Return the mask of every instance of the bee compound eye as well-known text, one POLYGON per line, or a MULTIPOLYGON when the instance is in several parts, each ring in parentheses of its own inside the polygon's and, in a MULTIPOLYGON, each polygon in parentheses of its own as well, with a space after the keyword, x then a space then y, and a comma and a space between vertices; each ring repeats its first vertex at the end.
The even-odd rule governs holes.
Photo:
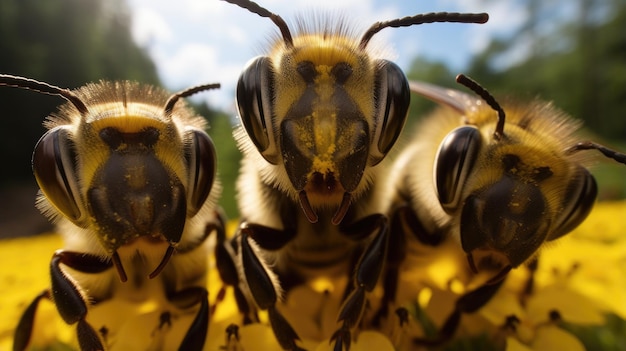
POLYGON ((216 163, 216 153, 214 145, 210 137, 203 131, 193 128, 189 128, 185 133, 185 138, 187 141, 185 151, 185 157, 187 162, 188 172, 188 211, 192 216, 198 212, 207 199, 210 193, 214 183, 217 168, 216 163))
POLYGON ((462 126, 454 130, 447 135, 442 142, 438 150, 435 160, 434 176, 437 193, 440 203, 446 212, 451 212, 455 210, 459 203, 462 190, 470 172, 477 158, 481 143, 481 136, 479 130, 472 126, 462 126))
POLYGON ((377 77, 377 90, 378 104, 377 115, 375 118, 375 135, 373 141, 377 144, 372 157, 372 164, 375 165, 383 159, 393 146, 398 138, 404 126, 407 116, 410 100, 410 91, 408 82, 402 70, 394 63, 390 61, 382 60, 379 67, 379 73, 377 77))
POLYGON ((82 216, 80 196, 77 174, 76 156, 73 143, 70 137, 71 132, 63 127, 57 127, 45 133, 36 144, 32 159, 32 165, 36 180, 43 193, 53 206, 66 217, 79 226, 82 216))
POLYGON ((319 75, 312 61, 303 61, 299 63, 298 64, 296 70, 305 82, 310 84, 314 82, 315 78, 319 75))
POLYGON ((556 221, 556 227, 554 233, 546 240, 554 240, 568 233, 573 230, 584 221, 591 211, 595 203, 598 191, 597 184, 594 178, 588 170, 581 166, 577 166, 576 175, 569 183, 565 192, 565 197, 563 201, 563 206, 556 221))
POLYGON ((273 90, 273 81, 270 72, 270 63, 269 58, 261 56, 251 60, 241 74, 238 81, 237 88, 237 104, 241 121, 246 132, 253 143, 258 150, 269 163, 277 164, 274 139, 273 141, 272 122, 272 111, 271 107, 273 90))

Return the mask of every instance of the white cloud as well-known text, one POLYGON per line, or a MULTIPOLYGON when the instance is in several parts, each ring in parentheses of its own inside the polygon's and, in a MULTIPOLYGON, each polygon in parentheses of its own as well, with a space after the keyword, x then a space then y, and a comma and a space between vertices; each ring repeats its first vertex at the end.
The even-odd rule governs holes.
POLYGON ((222 108, 226 108, 233 103, 233 96, 234 89, 233 84, 227 84, 224 82, 236 82, 242 67, 237 63, 220 62, 217 48, 200 43, 185 43, 172 53, 161 51, 157 52, 155 59, 160 62, 159 71, 165 83, 170 90, 178 90, 186 88, 193 85, 216 82, 222 84, 222 88, 217 91, 213 91, 196 98, 208 101, 213 106, 218 106, 222 108))
MULTIPOLYGON (((444 5, 456 7, 459 11, 466 12, 486 12, 490 15, 488 23, 471 29, 472 30, 468 44, 468 50, 471 55, 477 54, 483 51, 495 37, 504 38, 508 38, 519 29, 522 25, 528 21, 528 12, 526 8, 526 3, 521 1, 495 1, 473 0, 440 0, 444 5)), ((507 60, 518 62, 523 59, 527 48, 527 43, 520 43, 520 47, 513 50, 507 56, 507 60)))
POLYGON ((168 22, 163 18, 161 14, 153 9, 146 7, 138 7, 133 10, 132 29, 133 40, 143 47, 148 47, 153 43, 168 42, 172 40, 174 36, 168 22))
MULTIPOLYGON (((216 107, 231 108, 238 76, 245 63, 253 57, 267 52, 268 38, 279 32, 270 19, 263 18, 237 6, 223 1, 199 0, 129 0, 133 16, 133 34, 138 43, 148 48, 158 67, 162 80, 168 89, 174 90, 200 83, 217 81, 223 84, 221 91, 205 94, 216 107)), ((447 11, 488 12, 492 15, 489 23, 481 26, 470 25, 466 28, 455 27, 449 32, 441 27, 435 27, 437 31, 433 35, 425 28, 416 29, 400 28, 383 30, 373 38, 370 47, 374 49, 380 47, 388 49, 397 55, 384 55, 391 59, 397 57, 397 62, 405 68, 416 54, 433 53, 437 59, 457 63, 484 48, 492 35, 524 21, 523 12, 516 8, 513 2, 485 2, 478 0, 440 0, 435 8, 442 8, 447 11), (461 33, 463 39, 449 37, 461 33)), ((288 24, 293 24, 297 16, 309 13, 315 9, 332 9, 331 13, 344 14, 357 29, 363 31, 376 21, 387 20, 413 14, 418 7, 430 9, 432 4, 417 3, 414 7, 400 0, 389 2, 378 0, 318 0, 314 3, 308 0, 258 0, 261 5, 283 17, 288 24), (411 8, 407 14, 407 7, 411 8)))
POLYGON ((199 43, 184 43, 176 52, 167 54, 163 52, 159 53, 162 64, 162 73, 169 78, 169 82, 175 85, 182 86, 186 84, 215 71, 212 68, 217 62, 216 48, 199 43))

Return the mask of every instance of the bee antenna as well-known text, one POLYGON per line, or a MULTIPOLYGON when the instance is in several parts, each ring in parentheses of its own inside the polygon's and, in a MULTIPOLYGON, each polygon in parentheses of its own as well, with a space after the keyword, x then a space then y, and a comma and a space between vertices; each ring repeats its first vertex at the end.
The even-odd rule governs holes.
POLYGON ((478 95, 493 109, 498 113, 498 121, 494 133, 494 137, 498 140, 504 136, 505 112, 499 104, 491 94, 484 88, 480 84, 468 77, 462 74, 458 74, 456 78, 457 83, 461 84, 470 89, 478 95))
POLYGON ((281 33, 287 47, 292 48, 294 47, 292 35, 291 34, 289 28, 286 23, 279 15, 275 14, 264 8, 252 1, 244 0, 223 0, 236 5, 237 5, 254 13, 262 17, 270 18, 278 27, 281 33))
POLYGON ((489 16, 487 13, 462 13, 434 12, 432 13, 420 14, 413 16, 409 16, 393 20, 375 23, 366 31, 361 40, 359 48, 363 50, 367 45, 372 37, 381 30, 388 27, 404 27, 428 23, 443 22, 466 23, 476 23, 480 24, 488 22, 489 16))
POLYGON ((50 95, 56 95, 62 97, 75 106, 82 115, 89 113, 88 109, 84 102, 75 94, 70 90, 61 88, 47 83, 28 78, 17 76, 2 74, 0 74, 0 85, 18 88, 50 95))
POLYGON ((594 149, 599 151, 605 156, 625 165, 626 163, 626 154, 620 153, 604 146, 590 141, 583 141, 585 142, 580 142, 572 146, 565 151, 566 154, 572 154, 579 151, 584 150, 590 150, 594 149))
POLYGON ((192 95, 202 91, 221 88, 219 83, 213 83, 211 84, 207 84, 195 86, 184 90, 174 94, 168 99, 166 103, 164 108, 165 114, 169 115, 180 98, 184 98, 192 95))

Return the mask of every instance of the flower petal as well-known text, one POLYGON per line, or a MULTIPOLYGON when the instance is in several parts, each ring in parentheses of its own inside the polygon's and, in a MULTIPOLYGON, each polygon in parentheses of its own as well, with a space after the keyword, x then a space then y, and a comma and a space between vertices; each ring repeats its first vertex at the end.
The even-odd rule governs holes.
POLYGON ((532 344, 532 350, 557 350, 580 351, 585 351, 585 348, 581 341, 576 338, 575 336, 552 324, 549 324, 538 329, 537 331, 536 337, 532 344))

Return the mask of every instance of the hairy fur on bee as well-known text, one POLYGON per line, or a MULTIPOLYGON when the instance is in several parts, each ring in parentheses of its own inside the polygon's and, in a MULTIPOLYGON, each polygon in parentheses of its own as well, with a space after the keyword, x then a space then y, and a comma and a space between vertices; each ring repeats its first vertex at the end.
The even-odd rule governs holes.
MULTIPOLYGON (((239 285, 249 298, 248 304, 268 311, 270 322, 280 344, 284 349, 299 350, 298 339, 304 328, 293 328, 280 312, 289 306, 289 293, 292 288, 308 284, 311 289, 321 279, 331 280, 331 284, 315 292, 321 299, 334 300, 326 305, 338 305, 337 319, 309 316, 316 324, 309 335, 321 339, 330 337, 336 349, 350 349, 353 330, 361 327, 368 297, 376 286, 384 265, 388 244, 388 219, 382 214, 380 174, 385 170, 385 157, 393 147, 404 125, 410 97, 407 78, 397 65, 382 57, 383 51, 369 48, 370 39, 383 28, 408 26, 433 22, 485 23, 487 14, 454 14, 442 13, 411 16, 374 24, 358 38, 343 19, 317 14, 310 18, 299 18, 295 36, 281 17, 250 1, 227 0, 262 17, 270 18, 280 30, 280 37, 275 37, 267 54, 251 60, 240 76, 237 89, 237 101, 241 124, 234 134, 244 155, 237 187, 242 221, 232 249, 237 253, 239 285), (287 293, 287 304, 280 304, 283 293, 287 293)), ((241 306, 242 311, 249 311, 249 307, 241 306)))
POLYGON ((530 102, 508 97, 497 101, 478 84, 461 75, 456 79, 471 88, 482 98, 420 82, 410 82, 412 91, 435 101, 441 105, 419 124, 398 156, 390 172, 386 199, 391 219, 390 260, 385 277, 385 295, 380 315, 388 315, 392 305, 397 307, 415 300, 415 296, 425 287, 443 290, 453 281, 461 282, 466 290, 452 307, 447 319, 442 321, 440 335, 431 339, 420 336, 413 341, 415 345, 437 345, 448 340, 455 332, 462 314, 474 312, 484 305, 496 292, 510 270, 526 263, 533 262, 544 245, 565 235, 579 225, 592 209, 597 193, 596 182, 587 169, 592 155, 578 151, 595 149, 621 163, 625 162, 624 155, 594 143, 581 141, 580 124, 550 103, 536 98, 530 102), (438 259, 454 262, 454 274, 444 280, 424 273, 438 259))
MULTIPOLYGON (((317 172, 323 175, 330 168, 336 179, 329 182, 327 194, 318 195, 308 191, 310 204, 318 218, 316 223, 311 223, 301 208, 299 192, 293 185, 287 172, 284 158, 278 157, 275 164, 268 162, 256 148, 244 126, 240 125, 235 131, 235 137, 243 154, 239 177, 237 181, 238 199, 242 222, 290 232, 288 238, 276 238, 277 242, 285 239, 285 244, 278 249, 265 249, 255 246, 255 251, 264 263, 279 296, 283 296, 283 288, 289 289, 303 283, 311 284, 321 277, 327 279, 334 292, 336 313, 342 300, 356 261, 371 239, 356 239, 342 232, 341 226, 330 223, 341 203, 343 194, 339 180, 339 170, 332 155, 335 148, 341 153, 351 149, 349 136, 359 132, 352 127, 342 128, 337 120, 327 129, 316 131, 312 135, 298 134, 301 144, 307 142, 307 138, 337 138, 327 144, 333 149, 324 159, 318 155, 308 155, 299 157, 319 157, 312 164, 310 174, 317 172), (346 135, 345 141, 340 140, 342 133, 346 135)), ((372 62, 371 54, 358 51, 354 43, 358 38, 348 35, 348 31, 340 20, 336 26, 327 26, 331 20, 320 20, 320 26, 310 27, 310 21, 305 21, 294 40, 294 46, 299 50, 287 53, 282 41, 275 43, 268 57, 272 58, 271 72, 282 80, 288 80, 293 68, 285 69, 283 61, 302 61, 307 47, 311 48, 306 60, 322 64, 327 61, 336 62, 353 61, 358 54, 359 69, 353 67, 353 72, 362 71, 372 72, 377 63, 372 62), (296 60, 290 56, 299 55, 296 60)), ((350 206, 345 213, 342 223, 349 223, 369 215, 379 213, 383 210, 382 203, 376 199, 381 197, 383 188, 377 180, 388 164, 385 159, 373 166, 364 167, 362 175, 356 169, 353 176, 361 178, 351 193, 350 206)), ((272 108, 274 135, 279 135, 280 117, 288 115, 287 110, 306 88, 299 81, 283 82, 276 85, 275 95, 283 98, 273 101, 272 108)), ((374 75, 370 73, 355 78, 350 93, 359 107, 366 106, 362 116, 372 116, 377 108, 375 99, 360 100, 359 96, 371 97, 374 93, 363 91, 368 86, 373 86, 374 75)), ((290 321, 304 338, 327 339, 337 326, 336 314, 326 313, 326 318, 315 328, 302 327, 298 322, 308 319, 299 317, 290 321)), ((281 311, 290 314, 287 304, 280 304, 281 311)), ((317 296, 325 295, 329 297, 328 291, 316 291, 317 296)), ((369 120, 367 124, 372 127, 377 121, 369 120)), ((341 171, 352 172, 348 167, 341 171)), ((332 116, 338 120, 343 116, 332 116)), ((309 286, 310 292, 316 290, 309 286)))
POLYGON ((38 208, 55 222, 64 240, 64 248, 54 253, 50 264, 51 288, 38 295, 24 313, 16 329, 14 350, 26 349, 34 336, 32 329, 39 301, 46 298, 54 302, 60 315, 68 325, 76 324, 79 347, 83 350, 164 347, 171 348, 202 349, 207 332, 209 312, 206 288, 210 234, 223 231, 223 219, 217 206, 221 186, 215 178, 216 168, 214 147, 208 135, 206 121, 191 110, 181 99, 197 92, 220 87, 216 84, 199 86, 171 95, 158 88, 129 81, 91 83, 72 91, 22 77, 0 75, 0 84, 63 97, 69 101, 43 123, 49 129, 36 145, 33 157, 33 170, 41 190, 37 203, 38 208))
MULTIPOLYGON (((411 140, 398 156, 389 175, 391 188, 389 193, 397 194, 394 202, 408 202, 424 226, 428 233, 435 233, 443 228, 449 228, 448 235, 460 242, 460 216, 454 213, 447 214, 439 203, 433 172, 439 145, 449 132, 464 124, 479 126, 485 139, 490 139, 497 122, 495 112, 487 106, 483 106, 474 116, 460 116, 459 111, 446 107, 441 107, 424 118, 410 135, 411 140)), ((496 151, 484 145, 484 157, 478 160, 478 167, 468 178, 469 183, 465 187, 467 193, 496 181, 502 176, 496 157, 504 153, 516 153, 524 157, 530 157, 532 161, 551 165, 560 171, 561 177, 566 178, 572 174, 572 168, 579 164, 590 165, 590 155, 583 153, 567 155, 566 149, 580 139, 577 133, 581 124, 579 120, 574 120, 548 102, 537 100, 527 103, 509 99, 502 102, 502 106, 507 113, 506 130, 511 132, 506 149, 496 151)), ((543 185, 548 202, 556 202, 564 190, 565 184, 556 181, 543 185)), ((555 203, 551 210, 554 214, 560 207, 555 203)))
MULTIPOLYGON (((179 179, 188 179, 180 152, 189 141, 183 139, 182 135, 188 127, 203 131, 209 129, 206 119, 195 114, 191 108, 183 101, 177 102, 169 117, 164 116, 162 112, 166 100, 172 95, 159 88, 128 81, 118 82, 102 81, 98 83, 90 83, 74 91, 79 98, 89 107, 90 115, 84 119, 73 104, 64 104, 44 122, 44 126, 49 129, 61 126, 67 127, 76 134, 72 135, 77 153, 85 153, 78 160, 77 169, 82 170, 76 174, 80 184, 91 184, 97 169, 106 162, 108 155, 101 148, 94 139, 95 134, 107 124, 127 130, 140 130, 151 125, 162 130, 162 135, 168 138, 167 142, 157 145, 155 152, 163 164, 174 172, 179 179)), ((98 236, 93 234, 95 223, 86 228, 75 225, 56 209, 44 195, 38 196, 38 208, 59 226, 59 231, 66 240, 66 249, 84 251, 105 257, 109 254, 97 240, 98 236)), ((185 222, 185 228, 179 245, 183 247, 191 245, 201 240, 207 222, 215 220, 214 210, 221 192, 219 182, 215 181, 209 197, 195 215, 188 218, 185 222)), ((155 252, 156 257, 162 255, 155 252)), ((152 249, 145 252, 150 254, 152 249)), ((157 257, 157 264, 161 257, 157 257)))
MULTIPOLYGON (((346 222, 362 217, 366 214, 379 213, 383 208, 378 201, 371 200, 380 196, 381 187, 375 181, 387 166, 386 160, 367 161, 368 165, 361 169, 338 169, 339 163, 349 156, 353 146, 368 149, 373 146, 356 145, 352 135, 369 132, 369 138, 374 139, 376 131, 372 126, 380 123, 375 116, 381 108, 377 93, 371 91, 377 71, 384 56, 383 51, 369 48, 363 50, 358 48, 358 35, 343 17, 318 13, 298 18, 292 48, 286 48, 283 38, 278 36, 273 40, 269 54, 269 72, 277 82, 272 87, 272 100, 267 102, 272 121, 267 131, 277 140, 281 134, 281 123, 293 113, 292 109, 307 89, 307 85, 296 71, 298 62, 313 62, 317 69, 316 88, 317 100, 308 101, 311 105, 307 118, 312 124, 311 130, 299 129, 294 132, 297 146, 311 152, 297 156, 304 159, 313 159, 309 165, 297 165, 308 178, 307 184, 314 183, 312 174, 316 172, 322 175, 330 173, 335 177, 327 181, 325 189, 307 192, 311 206, 320 218, 313 226, 300 208, 300 190, 296 189, 287 171, 295 161, 285 157, 275 157, 275 163, 269 162, 257 149, 244 125, 240 124, 234 132, 236 141, 243 154, 243 158, 237 183, 238 199, 242 220, 278 229, 284 229, 286 224, 297 227, 298 234, 279 252, 262 252, 279 271, 286 271, 295 267, 288 267, 289 260, 298 260, 306 256, 290 251, 307 250, 323 252, 327 249, 336 251, 338 255, 331 261, 340 260, 346 246, 364 246, 345 237, 330 220, 341 202, 343 193, 339 175, 358 179, 350 193, 352 197, 351 206, 344 218, 346 222), (349 107, 358 111, 371 129, 360 130, 355 126, 341 124, 346 118, 333 101, 329 100, 335 90, 346 90, 347 98, 353 100, 354 105, 349 107), (351 69, 350 82, 339 89, 332 87, 336 79, 329 72, 336 63, 349 63, 351 69), (285 263, 282 258, 289 257, 285 263)), ((276 149, 275 154, 284 156, 286 146, 275 141, 270 141, 276 149)), ((317 266, 324 267, 323 258, 317 266)))

